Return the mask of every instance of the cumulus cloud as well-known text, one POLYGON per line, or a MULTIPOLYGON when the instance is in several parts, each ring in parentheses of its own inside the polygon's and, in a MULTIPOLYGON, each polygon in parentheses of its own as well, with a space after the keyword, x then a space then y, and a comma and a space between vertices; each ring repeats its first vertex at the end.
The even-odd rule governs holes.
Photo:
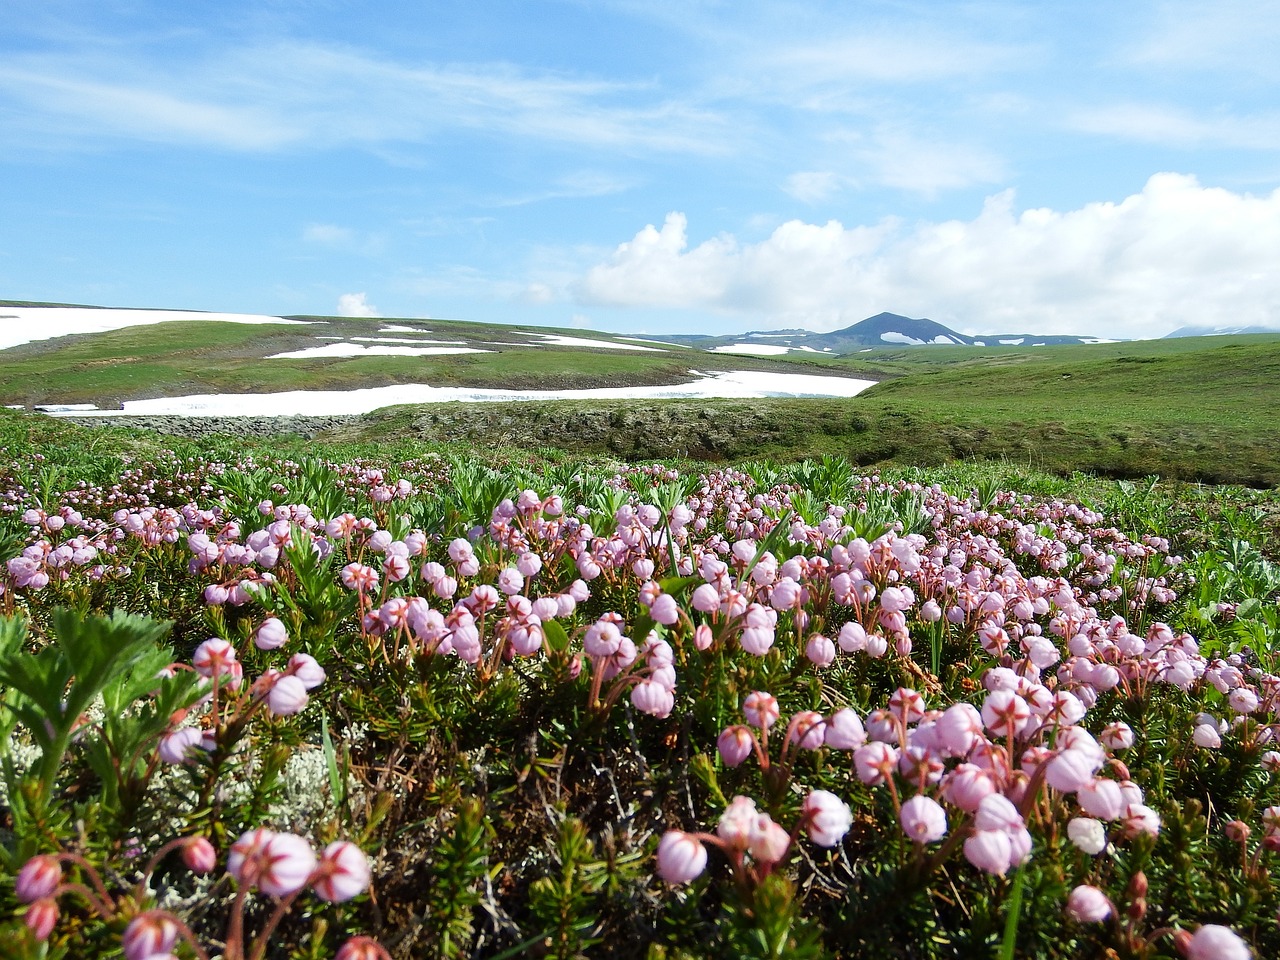
POLYGON ((338 298, 337 315, 344 317, 368 317, 372 318, 380 316, 377 307, 369 303, 365 292, 343 294, 338 298))
POLYGON ((761 242, 745 244, 723 234, 690 247, 684 214, 670 213, 661 228, 649 225, 578 279, 573 292, 583 304, 698 309, 779 325, 831 330, 885 310, 936 319, 968 332, 1076 333, 1112 337, 1154 337, 1185 324, 1274 324, 1280 316, 1280 274, 1274 270, 1275 251, 1280 248, 1280 190, 1259 196, 1202 186, 1194 177, 1164 172, 1151 177, 1142 190, 1117 202, 1093 202, 1074 210, 1016 209, 1012 190, 990 196, 975 218, 909 225, 891 218, 866 227, 788 221, 761 242))

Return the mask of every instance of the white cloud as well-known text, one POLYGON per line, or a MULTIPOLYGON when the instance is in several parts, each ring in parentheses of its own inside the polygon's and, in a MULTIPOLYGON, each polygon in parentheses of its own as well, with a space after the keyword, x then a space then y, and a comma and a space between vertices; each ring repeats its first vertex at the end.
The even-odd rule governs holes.
POLYGON ((507 64, 448 65, 404 62, 342 46, 284 42, 227 49, 207 58, 166 65, 144 58, 109 60, 79 52, 9 57, 0 67, 0 99, 16 102, 31 129, 76 138, 108 137, 211 146, 247 151, 271 151, 296 147, 378 146, 429 142, 446 133, 468 130, 634 152, 721 153, 733 131, 723 116, 690 103, 668 98, 648 85, 530 73, 507 64))
POLYGON ((375 318, 380 316, 377 307, 367 302, 367 294, 363 292, 342 294, 338 299, 337 315, 344 317, 366 317, 375 318))
POLYGON ((1156 5, 1152 22, 1139 32, 1126 51, 1133 63, 1182 70, 1193 68, 1251 73, 1270 79, 1280 76, 1275 52, 1280 41, 1280 6, 1270 0, 1216 0, 1211 5, 1195 0, 1165 0, 1156 5))
POLYGON ((303 241, 328 246, 341 246, 349 244, 354 240, 354 234, 350 229, 332 224, 321 224, 317 223, 308 225, 303 231, 303 241))
POLYGON ((1280 313, 1280 273, 1274 269, 1276 250, 1280 250, 1280 190, 1260 197, 1201 185, 1192 177, 1164 172, 1151 177, 1141 192, 1117 202, 1095 202, 1074 210, 1015 209, 1013 191, 995 194, 974 219, 906 225, 894 220, 847 228, 835 220, 822 225, 789 220, 758 244, 739 244, 733 236, 720 235, 690 248, 684 214, 670 213, 660 229, 650 225, 582 276, 573 291, 584 304, 697 309, 745 317, 749 323, 831 330, 885 310, 936 319, 974 333, 1070 333, 1115 337, 1157 337, 1183 324, 1273 324, 1280 313))
POLYGON ((1068 119, 1069 127, 1089 133, 1113 136, 1121 139, 1186 148, 1200 147, 1280 150, 1280 114, 1261 114, 1249 116, 1224 115, 1199 116, 1189 111, 1159 104, 1122 103, 1075 111, 1068 119))
POLYGON ((858 133, 834 134, 829 139, 848 141, 850 158, 861 165, 868 180, 883 185, 931 197, 942 191, 1006 181, 1005 162, 990 151, 965 143, 922 137, 904 128, 882 125, 865 138, 858 133))
POLYGON ((806 203, 814 203, 829 199, 841 190, 845 179, 832 171, 799 171, 788 176, 782 188, 789 196, 806 203))

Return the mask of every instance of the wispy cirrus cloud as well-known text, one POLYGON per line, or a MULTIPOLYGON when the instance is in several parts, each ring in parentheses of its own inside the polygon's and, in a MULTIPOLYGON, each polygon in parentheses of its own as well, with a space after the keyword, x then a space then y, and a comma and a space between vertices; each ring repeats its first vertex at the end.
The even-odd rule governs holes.
POLYGON ((1235 149, 1280 150, 1280 113, 1268 113, 1259 115, 1203 114, 1187 109, 1160 104, 1127 102, 1075 110, 1068 116, 1067 123, 1071 128, 1088 133, 1179 148, 1209 147, 1235 149))
POLYGON ((1280 6, 1269 0, 1217 0, 1212 5, 1193 0, 1164 0, 1155 5, 1143 29, 1121 46, 1124 59, 1137 66, 1162 69, 1223 71, 1274 79, 1280 76, 1280 60, 1275 56, 1280 44, 1280 6))
POLYGON ((725 117, 690 101, 667 96, 647 85, 530 72, 508 64, 449 64, 396 62, 355 49, 293 41, 220 50, 193 64, 83 58, 74 52, 17 56, 0 65, 0 102, 9 101, 11 124, 100 140, 106 138, 188 144, 258 152, 295 148, 420 143, 463 130, 620 151, 713 154, 726 150, 733 131, 725 117))

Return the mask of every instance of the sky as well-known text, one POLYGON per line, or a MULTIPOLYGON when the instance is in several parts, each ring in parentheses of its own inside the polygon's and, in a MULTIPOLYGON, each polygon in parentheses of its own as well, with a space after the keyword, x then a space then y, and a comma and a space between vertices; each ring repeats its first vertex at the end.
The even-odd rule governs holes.
POLYGON ((0 0, 0 299, 256 313, 445 318, 656 334, 841 328, 882 311, 933 319, 966 333, 1065 333, 1110 338, 1158 337, 1182 325, 1280 324, 1280 0, 876 2, 861 0, 410 0, 0 0))

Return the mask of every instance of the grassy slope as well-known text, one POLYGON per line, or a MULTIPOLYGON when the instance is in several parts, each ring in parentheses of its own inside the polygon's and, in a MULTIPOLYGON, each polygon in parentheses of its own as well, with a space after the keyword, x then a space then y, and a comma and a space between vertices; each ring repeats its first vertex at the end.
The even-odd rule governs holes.
POLYGON ((1158 476, 1268 487, 1280 484, 1280 425, 1273 413, 1280 394, 1280 338, 1215 338, 1186 346, 1096 350, 1092 347, 1055 348, 1052 355, 1001 363, 996 371, 982 362, 922 363, 924 371, 884 382, 852 400, 581 403, 573 402, 405 408, 372 415, 343 434, 350 439, 413 435, 424 440, 483 440, 658 458, 680 455, 714 459, 769 458, 788 459, 834 453, 863 464, 934 465, 957 459, 1003 459, 1063 474, 1081 470, 1122 477, 1158 476))
POLYGON ((1280 396, 1280 337, 1265 335, 1038 348, 884 347, 842 358, 805 354, 783 361, 680 350, 649 353, 506 344, 525 340, 513 327, 445 321, 326 320, 314 327, 203 322, 165 324, 35 343, 0 353, 0 398, 5 402, 98 402, 177 393, 325 389, 404 382, 518 388, 638 384, 685 380, 688 369, 749 368, 892 378, 853 400, 695 401, 449 405, 376 414, 342 433, 339 439, 498 442, 649 458, 683 455, 721 460, 764 457, 784 460, 836 452, 864 465, 883 463, 933 465, 956 459, 1003 459, 1064 474, 1080 469, 1116 476, 1151 475, 1265 486, 1280 485, 1280 426, 1272 413, 1280 396), (496 352, 434 358, 373 357, 326 360, 264 360, 261 355, 315 344, 315 334, 346 337, 372 334, 386 322, 412 323, 442 340, 465 340, 496 352))
POLYGON ((677 347, 661 352, 634 351, 540 345, 509 327, 430 321, 424 325, 434 335, 423 340, 466 340, 468 344, 492 352, 436 356, 375 356, 323 359, 264 359, 270 355, 323 344, 316 335, 335 337, 369 336, 387 321, 330 320, 307 327, 276 324, 246 325, 209 321, 175 322, 39 341, 0 352, 0 402, 25 404, 87 402, 108 406, 123 400, 194 393, 263 392, 299 389, 335 390, 403 383, 519 389, 584 388, 683 382, 690 379, 689 370, 752 369, 813 372, 808 365, 698 353, 677 347))

